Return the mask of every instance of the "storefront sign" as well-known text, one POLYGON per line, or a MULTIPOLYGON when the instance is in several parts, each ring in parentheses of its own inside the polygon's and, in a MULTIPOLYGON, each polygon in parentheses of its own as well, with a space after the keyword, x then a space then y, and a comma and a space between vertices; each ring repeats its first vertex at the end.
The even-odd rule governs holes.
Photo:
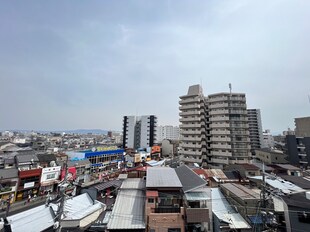
POLYGON ((34 187, 35 183, 36 182, 28 182, 30 183, 25 183, 24 185, 24 189, 34 187))

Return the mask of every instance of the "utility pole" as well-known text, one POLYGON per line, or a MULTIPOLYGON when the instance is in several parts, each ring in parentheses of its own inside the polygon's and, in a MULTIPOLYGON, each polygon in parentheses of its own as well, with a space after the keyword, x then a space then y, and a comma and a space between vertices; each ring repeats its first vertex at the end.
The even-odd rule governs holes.
POLYGON ((56 220, 55 224, 57 225, 56 231, 59 232, 61 232, 61 222, 64 208, 65 200, 65 196, 66 198, 65 192, 67 185, 68 169, 67 165, 68 159, 68 157, 66 161, 64 164, 65 174, 63 182, 58 186, 60 195, 60 202, 59 207, 57 213, 56 220))
POLYGON ((265 166, 263 161, 263 171, 262 178, 263 182, 262 189, 262 202, 261 207, 262 205, 262 210, 264 213, 265 214, 261 214, 262 218, 263 225, 263 229, 267 228, 266 227, 266 219, 267 215, 266 206, 266 189, 265 172, 265 166))

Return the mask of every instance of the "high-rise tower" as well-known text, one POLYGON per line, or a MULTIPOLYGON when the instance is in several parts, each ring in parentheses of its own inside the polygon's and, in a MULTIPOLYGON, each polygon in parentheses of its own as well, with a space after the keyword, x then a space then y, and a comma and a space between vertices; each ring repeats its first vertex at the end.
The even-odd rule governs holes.
POLYGON ((261 118, 261 114, 259 109, 247 109, 248 120, 250 137, 251 149, 252 155, 256 154, 255 153, 255 150, 258 149, 262 148, 263 140, 263 135, 261 118))
POLYGON ((180 157, 180 161, 186 164, 191 164, 196 163, 202 165, 203 161, 205 160, 207 151, 206 146, 206 130, 207 114, 206 116, 207 108, 206 103, 202 88, 200 85, 194 85, 189 87, 187 95, 181 96, 179 101, 180 107, 179 106, 180 114, 180 148, 179 153, 180 157))
POLYGON ((225 165, 237 163, 247 163, 251 157, 250 148, 249 128, 248 123, 245 94, 239 93, 220 93, 212 94, 207 97, 203 96, 203 91, 200 85, 189 86, 188 94, 180 97, 180 149, 180 160, 184 163, 198 163, 199 165, 222 169, 225 165))

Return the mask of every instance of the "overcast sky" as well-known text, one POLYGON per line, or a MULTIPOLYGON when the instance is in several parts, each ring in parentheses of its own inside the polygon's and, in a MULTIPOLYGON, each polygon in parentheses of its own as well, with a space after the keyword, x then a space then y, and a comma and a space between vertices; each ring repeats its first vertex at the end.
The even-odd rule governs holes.
POLYGON ((157 1, 75 1, 14 1, 1 1, 0 17, 0 129, 21 129, 48 130, 90 128, 120 130, 122 126, 122 115, 135 115, 156 114, 160 125, 179 125, 178 106, 179 96, 186 94, 189 86, 202 83, 205 95, 229 91, 228 84, 232 82, 233 92, 241 92, 246 94, 248 107, 261 109, 264 130, 269 128, 273 132, 281 132, 289 127, 294 128, 294 117, 310 116, 310 105, 308 97, 310 91, 310 0, 273 0, 195 1, 191 0, 157 1))

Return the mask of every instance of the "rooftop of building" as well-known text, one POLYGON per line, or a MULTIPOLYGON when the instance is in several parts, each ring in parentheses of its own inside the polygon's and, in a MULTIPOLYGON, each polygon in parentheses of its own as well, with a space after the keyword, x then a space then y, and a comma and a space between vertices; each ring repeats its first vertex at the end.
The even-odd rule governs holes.
POLYGON ((227 223, 232 230, 241 229, 251 229, 251 227, 246 221, 230 204, 226 199, 225 197, 221 192, 219 188, 212 188, 212 211, 216 216, 217 218, 223 222, 227 223))
POLYGON ((18 170, 15 168, 11 168, 7 169, 0 169, 0 179, 6 179, 17 178, 18 176, 18 170))
POLYGON ((282 178, 287 181, 289 181, 294 184, 301 188, 306 189, 310 189, 310 179, 308 178, 303 177, 299 176, 285 175, 281 175, 281 179, 282 178))
POLYGON ((307 199, 306 195, 307 193, 310 197, 310 193, 304 192, 300 192, 302 193, 297 193, 286 196, 282 196, 282 198, 285 202, 287 205, 295 207, 299 207, 305 209, 310 209, 310 199, 307 199))
POLYGON ((234 183, 224 183, 226 184, 221 184, 221 188, 223 188, 227 190, 238 197, 245 200, 246 199, 260 199, 260 197, 258 193, 242 185, 234 183))
POLYGON ((146 187, 149 188, 168 188, 166 187, 175 188, 182 188, 182 184, 179 179, 179 178, 174 169, 167 167, 151 167, 147 169, 146 183, 146 187))
POLYGON ((119 192, 114 205, 113 210, 111 214, 111 218, 107 226, 109 230, 134 230, 145 229, 144 213, 145 199, 145 193, 143 190, 146 182, 142 179, 136 178, 132 178, 134 179, 129 178, 129 179, 124 180, 120 192, 119 192))
POLYGON ((207 182, 204 180, 191 169, 188 166, 184 165, 175 169, 177 175, 182 184, 183 192, 188 192, 195 189, 202 187, 207 185, 207 182))

